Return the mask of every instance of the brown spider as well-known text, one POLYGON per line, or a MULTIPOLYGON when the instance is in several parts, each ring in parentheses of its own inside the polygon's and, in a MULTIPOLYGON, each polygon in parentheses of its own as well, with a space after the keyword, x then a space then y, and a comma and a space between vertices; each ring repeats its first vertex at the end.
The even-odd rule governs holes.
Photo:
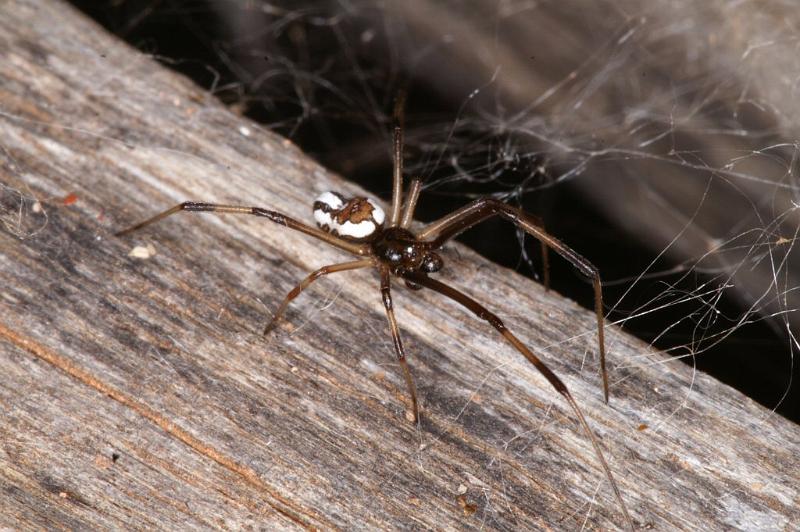
POLYGON ((384 226, 385 216, 383 210, 370 199, 362 197, 346 199, 337 193, 327 192, 317 197, 312 208, 319 230, 280 213, 262 208, 194 202, 184 202, 116 234, 124 236, 181 211, 244 214, 264 217, 278 224, 304 233, 362 258, 358 260, 325 266, 311 273, 289 292, 264 330, 264 335, 269 332, 284 313, 289 303, 318 278, 332 273, 375 266, 380 275, 382 299, 389 322, 394 348, 406 382, 411 402, 409 421, 418 422, 419 410, 416 389, 406 358, 394 313, 390 287, 392 276, 402 278, 409 289, 428 288, 453 300, 490 324, 545 377, 558 393, 566 399, 591 443, 610 484, 629 528, 633 529, 633 524, 614 478, 595 437, 576 402, 561 379, 508 329, 498 317, 469 296, 429 276, 442 268, 443 260, 436 252, 447 242, 464 231, 494 216, 501 216, 540 241, 543 250, 545 287, 549 285, 547 249, 553 249, 593 282, 602 380, 605 401, 608 402, 608 382, 606 374, 601 282, 598 271, 591 263, 544 230, 541 222, 528 213, 496 200, 487 198, 478 199, 430 224, 414 235, 409 229, 422 184, 420 179, 412 179, 403 202, 402 186, 403 138, 402 115, 404 98, 401 94, 395 104, 393 150, 394 159, 392 200, 388 223, 384 226))

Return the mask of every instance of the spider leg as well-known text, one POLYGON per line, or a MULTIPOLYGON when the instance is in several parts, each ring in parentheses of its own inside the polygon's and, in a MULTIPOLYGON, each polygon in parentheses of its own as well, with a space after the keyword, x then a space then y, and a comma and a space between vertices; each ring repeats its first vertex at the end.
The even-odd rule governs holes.
POLYGON ((282 302, 279 308, 264 329, 263 334, 268 334, 275 326, 286 310, 291 301, 294 299, 313 282, 321 277, 332 273, 363 268, 374 264, 373 259, 365 259, 361 260, 325 266, 311 273, 306 277, 288 293, 282 302))
POLYGON ((256 207, 228 205, 194 202, 184 202, 115 234, 115 236, 124 236, 150 225, 179 212, 206 212, 221 213, 244 214, 264 217, 278 224, 314 237, 338 248, 354 254, 363 256, 369 254, 369 246, 350 242, 311 226, 305 224, 278 212, 256 207))
POLYGON ((509 331, 498 317, 472 298, 450 286, 421 273, 409 273, 402 276, 414 283, 435 291, 462 305, 481 319, 486 321, 490 324, 546 378, 556 391, 564 397, 575 414, 584 432, 589 439, 611 486, 617 501, 631 530, 635 529, 632 521, 617 485, 596 438, 589 426, 582 412, 563 381, 538 357, 514 335, 509 331))
POLYGON ((413 218, 413 214, 418 200, 422 185, 422 181, 420 177, 416 177, 411 180, 408 188, 406 200, 400 224, 400 228, 407 229, 413 218))
POLYGON ((403 139, 405 92, 401 91, 397 96, 395 101, 393 118, 394 122, 393 137, 393 172, 392 203, 388 227, 393 227, 397 226, 400 220, 402 201, 402 193, 403 179, 402 175, 403 165, 403 139))
POLYGON ((412 410, 407 413, 407 418, 411 421, 416 423, 419 419, 419 412, 416 389, 405 354, 404 348, 400 337, 399 330, 394 313, 390 287, 390 271, 386 268, 381 268, 381 292, 384 305, 389 323, 393 341, 394 348, 399 362, 401 366, 411 400, 411 404, 412 410))
MULTIPOLYGON (((549 249, 546 243, 542 240, 540 240, 540 245, 542 261, 543 280, 543 284, 547 292, 550 288, 550 270, 549 253, 549 249)), ((606 403, 607 401, 607 391, 606 393, 606 403)), ((544 228, 542 224, 542 229, 544 232, 544 228)), ((601 352, 603 349, 601 346, 601 352)))
MULTIPOLYGON (((595 309, 598 332, 598 342, 600 357, 600 371, 603 382, 604 401, 608 404, 608 381, 605 358, 604 319, 601 281, 599 272, 595 266, 565 244, 545 231, 541 223, 533 216, 500 201, 489 198, 481 198, 430 224, 416 236, 421 240, 432 238, 431 245, 434 250, 462 232, 494 216, 499 216, 513 223, 541 242, 543 249, 550 248, 561 256, 592 281, 594 291, 595 309)), ((549 262, 545 253, 545 286, 549 285, 549 262)))

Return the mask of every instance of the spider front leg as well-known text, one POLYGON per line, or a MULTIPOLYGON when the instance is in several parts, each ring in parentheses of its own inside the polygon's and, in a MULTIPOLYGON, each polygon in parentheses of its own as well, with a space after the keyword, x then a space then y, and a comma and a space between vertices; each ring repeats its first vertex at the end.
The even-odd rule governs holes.
POLYGON ((361 260, 325 266, 311 273, 289 292, 272 318, 264 329, 263 334, 266 335, 273 329, 286 310, 291 301, 294 299, 313 282, 321 277, 332 273, 351 270, 358 269, 374 265, 374 259, 364 259, 361 260))
POLYGON ((203 212, 241 214, 257 216, 266 218, 273 222, 316 238, 336 247, 354 254, 364 256, 370 253, 369 247, 365 245, 347 241, 316 228, 305 224, 278 212, 258 207, 253 207, 196 202, 184 202, 115 234, 115 236, 125 236, 179 212, 203 212))
POLYGON ((519 352, 541 373, 562 397, 567 401, 592 445, 594 449, 596 456, 602 467, 612 488, 615 497, 624 515, 626 521, 630 529, 634 529, 633 522, 628 512, 617 485, 596 438, 589 426, 582 412, 563 381, 538 357, 513 334, 505 326, 501 319, 469 296, 441 282, 421 273, 407 273, 402 277, 417 285, 431 289, 443 295, 465 307, 479 318, 488 322, 519 352))
POLYGON ((404 91, 400 91, 395 100, 393 116, 394 125, 393 130, 393 170, 392 201, 388 226, 391 227, 397 227, 400 221, 402 204, 403 168, 403 151, 404 106, 406 95, 404 91))
POLYGON ((390 285, 391 274, 388 268, 381 268, 381 291, 383 303, 385 308, 391 331, 394 347, 398 361, 401 366, 411 400, 411 410, 407 412, 407 419, 412 422, 416 423, 419 419, 419 412, 416 388, 407 362, 403 345, 400 337, 399 330, 394 313, 390 285))
MULTIPOLYGON (((600 371, 603 382, 604 401, 608 403, 609 392, 605 356, 604 323, 602 289, 599 272, 595 266, 565 244, 544 230, 541 223, 533 216, 521 210, 494 199, 481 198, 430 224, 416 236, 421 240, 430 239, 433 250, 439 248, 446 242, 466 230, 494 216, 501 216, 540 241, 542 245, 555 251, 592 281, 594 291, 595 311, 597 321, 600 362, 600 371)), ((549 282, 549 275, 545 273, 546 286, 549 282)), ((545 264, 545 272, 549 270, 549 265, 545 264)))

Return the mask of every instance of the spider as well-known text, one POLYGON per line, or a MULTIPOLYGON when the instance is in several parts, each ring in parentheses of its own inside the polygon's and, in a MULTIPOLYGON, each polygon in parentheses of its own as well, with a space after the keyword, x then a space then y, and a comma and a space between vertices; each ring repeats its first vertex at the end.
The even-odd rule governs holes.
POLYGON ((432 277, 445 263, 437 251, 453 238, 470 228, 494 216, 504 218, 540 241, 543 253, 545 287, 549 286, 547 250, 552 249, 593 282, 604 400, 608 403, 608 382, 605 364, 604 323, 601 283, 598 270, 588 261, 559 240, 547 233, 538 219, 522 210, 491 198, 478 199, 431 223, 414 234, 409 228, 422 186, 421 178, 412 178, 407 191, 403 195, 403 114, 404 94, 396 98, 394 109, 392 202, 387 222, 385 213, 375 201, 366 197, 345 198, 336 192, 326 192, 317 197, 313 205, 313 214, 318 228, 303 223, 278 212, 262 208, 186 201, 117 233, 118 237, 127 235, 179 212, 204 212, 254 215, 308 235, 356 256, 357 260, 324 266, 312 272, 288 293, 262 333, 268 334, 283 315, 291 301, 316 280, 332 273, 374 267, 380 275, 380 290, 391 333, 395 353, 404 377, 411 403, 406 417, 415 424, 419 419, 419 407, 416 389, 406 357, 394 312, 391 291, 392 277, 402 279, 410 290, 426 288, 439 293, 461 305, 492 326, 521 354, 535 367, 567 402, 592 445, 597 459, 607 478, 628 526, 633 530, 633 524, 617 485, 596 438, 577 403, 562 380, 506 327, 500 318, 470 296, 432 277))

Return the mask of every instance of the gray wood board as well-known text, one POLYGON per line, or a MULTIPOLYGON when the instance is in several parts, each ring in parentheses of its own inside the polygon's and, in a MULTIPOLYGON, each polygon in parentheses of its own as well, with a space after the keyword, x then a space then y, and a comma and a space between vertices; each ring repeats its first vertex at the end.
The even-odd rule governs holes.
MULTIPOLYGON (((419 427, 404 420, 406 391, 393 354, 376 275, 369 270, 344 273, 323 281, 296 300, 278 331, 265 338, 259 332, 287 292, 310 270, 348 258, 323 244, 257 218, 183 214, 121 240, 113 232, 184 199, 260 205, 309 221, 311 199, 322 190, 359 191, 304 156, 290 143, 229 112, 206 93, 120 42, 60 2, 13 1, 0 4, 0 402, 0 525, 15 527, 191 528, 534 529, 616 528, 624 524, 589 444, 562 399, 492 329, 452 303, 426 291, 410 292, 396 282, 395 303, 422 401, 423 417, 419 427), (144 260, 128 256, 134 246, 150 247, 156 254, 144 260)), ((600 439, 635 521, 657 529, 789 529, 800 521, 798 428, 725 386, 655 351, 611 325, 608 330, 612 404, 602 402, 592 313, 452 243, 441 277, 485 302, 566 381, 600 439)))

